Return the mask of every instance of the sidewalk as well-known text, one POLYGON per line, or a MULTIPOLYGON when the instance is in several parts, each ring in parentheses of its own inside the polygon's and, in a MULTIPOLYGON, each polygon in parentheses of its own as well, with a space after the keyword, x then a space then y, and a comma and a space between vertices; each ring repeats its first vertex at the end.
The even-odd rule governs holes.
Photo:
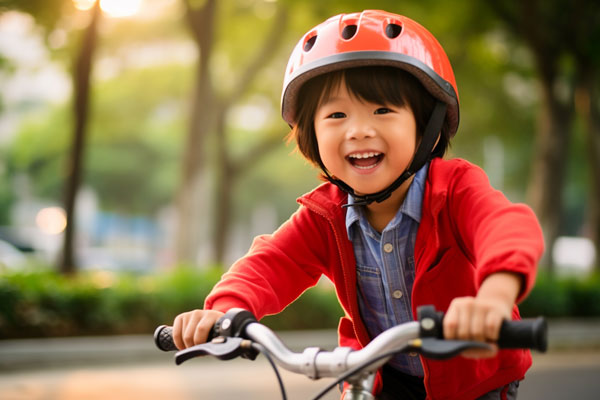
MULTIPOLYGON (((153 336, 151 332, 147 335, 117 336, 8 340, 0 340, 0 372, 37 369, 83 365, 134 363, 155 361, 172 362, 172 357, 167 357, 154 346, 153 336)), ((568 320, 550 320, 548 339, 550 352, 593 350, 600 350, 600 319, 588 320, 568 320)), ((331 330, 321 331, 295 331, 278 333, 286 345, 296 351, 308 346, 315 346, 331 350, 337 345, 336 332, 331 330)))

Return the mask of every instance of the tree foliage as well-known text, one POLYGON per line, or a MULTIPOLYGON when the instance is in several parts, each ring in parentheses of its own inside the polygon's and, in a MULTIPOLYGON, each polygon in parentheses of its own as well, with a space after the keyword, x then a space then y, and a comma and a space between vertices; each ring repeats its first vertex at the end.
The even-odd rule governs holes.
MULTIPOLYGON (((362 10, 364 2, 351 0, 322 2, 276 1, 189 1, 178 2, 179 10, 154 21, 129 20, 105 22, 100 32, 90 125, 89 144, 83 182, 99 192, 102 209, 130 213, 155 213, 159 208, 187 197, 192 214, 180 218, 191 230, 204 231, 204 235, 182 231, 180 237, 191 239, 189 251, 196 253, 200 241, 221 241, 214 253, 227 253, 232 231, 223 215, 233 218, 231 223, 248 224, 254 209, 270 203, 280 223, 297 207, 293 199, 317 184, 316 173, 284 142, 288 129, 279 116, 279 101, 283 71, 290 51, 304 32, 331 15, 362 10), (141 67, 138 63, 151 49, 163 49, 165 60, 141 67), (203 130, 198 141, 190 140, 194 129, 203 130), (189 58, 178 62, 180 44, 189 58)), ((369 3, 367 7, 405 14, 423 24, 439 39, 449 55, 457 78, 461 108, 461 122, 450 155, 465 157, 485 167, 512 200, 524 200, 530 176, 535 177, 531 161, 540 152, 535 138, 540 129, 538 111, 544 107, 543 77, 547 75, 523 28, 535 30, 540 38, 561 49, 545 63, 559 72, 551 88, 560 95, 560 89, 568 86, 577 117, 570 128, 572 152, 594 149, 583 132, 597 126, 598 59, 597 23, 580 23, 575 27, 573 21, 597 21, 595 6, 578 1, 568 11, 572 16, 553 22, 565 12, 558 1, 548 3, 502 1, 492 6, 474 0, 456 3, 427 0, 402 2, 377 0, 369 3), (504 149, 500 166, 491 164, 486 150, 491 141, 504 149), (531 24, 524 7, 537 3, 538 17, 531 24)), ((6 158, 10 163, 5 170, 26 173, 33 179, 36 195, 60 201, 71 128, 69 104, 29 118, 6 158)), ((72 60, 80 30, 62 23, 73 11, 70 0, 44 1, 3 1, 0 9, 16 9, 31 13, 48 34, 58 25, 69 32, 66 46, 52 51, 63 60, 72 60)), ((591 186, 585 178, 595 179, 581 156, 562 166, 567 180, 565 213, 568 217, 583 207, 591 186)), ((549 189, 557 181, 548 181, 543 185, 549 189)), ((576 218, 583 220, 585 216, 581 211, 576 218)))

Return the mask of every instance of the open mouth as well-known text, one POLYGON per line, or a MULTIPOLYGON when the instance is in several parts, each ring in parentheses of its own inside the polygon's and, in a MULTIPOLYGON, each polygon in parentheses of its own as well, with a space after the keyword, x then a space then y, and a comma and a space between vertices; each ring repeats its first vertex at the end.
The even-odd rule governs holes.
POLYGON ((366 170, 373 168, 379 164, 384 157, 384 153, 374 152, 366 152, 362 153, 353 153, 345 157, 355 168, 366 170))

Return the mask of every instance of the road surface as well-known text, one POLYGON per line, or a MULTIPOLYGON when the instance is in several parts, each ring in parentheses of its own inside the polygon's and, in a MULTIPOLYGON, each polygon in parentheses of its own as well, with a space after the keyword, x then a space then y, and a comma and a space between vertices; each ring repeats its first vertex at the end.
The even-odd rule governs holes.
MULTIPOLYGON (((0 399, 5 400, 129 400, 134 399, 155 400, 172 399, 176 400, 247 399, 251 400, 280 399, 277 382, 269 365, 262 356, 255 361, 239 360, 224 362, 207 359, 192 360, 180 366, 175 366, 169 355, 165 355, 167 359, 160 361, 151 360, 143 363, 125 363, 60 368, 56 366, 35 370, 4 371, 0 376, 0 399)), ((534 354, 534 365, 521 385, 519 399, 530 399, 561 400, 565 399, 592 400, 600 399, 600 350, 553 352, 542 355, 534 354)), ((290 400, 311 398, 330 381, 326 380, 312 381, 306 378, 283 371, 282 375, 290 400)), ((339 394, 334 391, 324 399, 339 399, 339 394)))

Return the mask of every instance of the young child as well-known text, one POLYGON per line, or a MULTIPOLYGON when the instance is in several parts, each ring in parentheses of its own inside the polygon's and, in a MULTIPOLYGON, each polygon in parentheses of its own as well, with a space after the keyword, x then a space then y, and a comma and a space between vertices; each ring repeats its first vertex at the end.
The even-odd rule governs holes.
MULTIPOLYGON (((543 250, 542 234, 534 213, 526 206, 512 203, 491 187, 483 170, 465 161, 441 159, 459 124, 458 96, 452 68, 442 47, 426 29, 406 17, 381 11, 366 11, 332 17, 308 32, 293 51, 285 73, 281 110, 303 155, 321 169, 328 182, 299 199, 300 209, 274 233, 256 238, 248 254, 233 265, 209 295, 203 308, 178 315, 174 322, 174 340, 179 349, 204 342, 212 325, 228 308, 239 307, 252 311, 258 318, 279 312, 325 275, 332 281, 345 314, 339 325, 339 345, 360 349, 385 329, 414 319, 418 305, 429 304, 447 312, 444 322, 445 337, 495 342, 502 320, 520 318, 515 303, 523 299, 534 285, 536 266, 543 250)), ((380 371, 379 398, 484 399, 516 398, 517 386, 532 362, 529 351, 493 349, 441 362, 406 354, 395 357, 380 371)))

